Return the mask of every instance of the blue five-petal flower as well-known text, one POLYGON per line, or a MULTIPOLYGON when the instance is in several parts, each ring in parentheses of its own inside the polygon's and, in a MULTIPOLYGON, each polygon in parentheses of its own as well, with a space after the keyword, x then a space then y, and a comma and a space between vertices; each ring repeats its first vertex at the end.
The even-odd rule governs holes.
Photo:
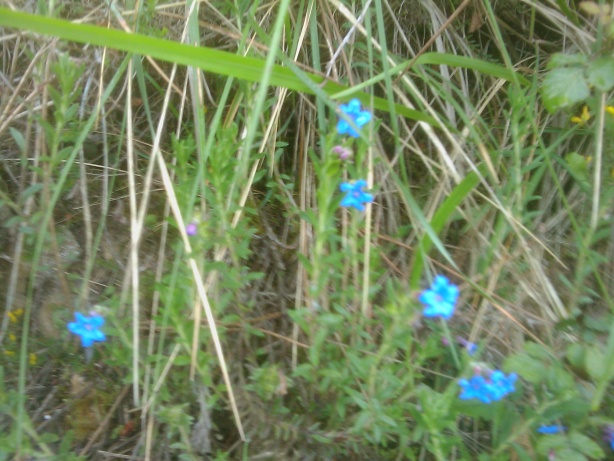
POLYGON ((342 183, 339 189, 347 194, 341 201, 340 205, 344 207, 353 207, 360 211, 366 210, 364 204, 373 202, 373 195, 363 191, 363 188, 367 187, 367 182, 364 180, 359 180, 353 183, 342 183))
POLYGON ((105 321, 103 317, 99 315, 86 316, 76 311, 75 316, 75 322, 68 323, 68 330, 74 334, 80 336, 83 347, 90 347, 95 341, 99 342, 106 341, 106 335, 98 329, 104 325, 105 321))
POLYGON ((420 294, 419 299, 426 307, 423 312, 424 317, 441 317, 447 320, 451 317, 454 312, 455 307, 459 294, 459 288, 455 285, 450 283, 448 279, 443 275, 436 276, 430 289, 424 291, 420 294))
MULTIPOLYGON (((347 117, 351 119, 353 123, 356 127, 361 128, 371 120, 372 114, 368 111, 362 111, 360 101, 354 97, 347 105, 340 105, 340 109, 347 117)), ((356 138, 360 136, 357 130, 349 123, 344 118, 340 118, 337 125, 337 130, 340 135, 347 134, 356 138)))

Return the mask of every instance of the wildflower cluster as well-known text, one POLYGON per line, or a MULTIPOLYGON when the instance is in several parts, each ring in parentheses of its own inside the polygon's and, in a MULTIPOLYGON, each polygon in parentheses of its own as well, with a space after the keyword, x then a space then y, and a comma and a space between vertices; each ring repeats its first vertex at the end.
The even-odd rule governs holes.
MULTIPOLYGON (((458 381, 462 391, 458 397, 463 400, 477 399, 488 404, 500 400, 507 395, 515 391, 515 383, 518 377, 514 372, 507 376, 501 370, 490 371, 485 375, 479 367, 474 376, 469 379, 464 378, 458 381)), ((448 278, 442 275, 437 275, 430 288, 423 291, 418 298, 425 307, 422 314, 426 317, 438 317, 444 320, 449 320, 454 313, 460 292, 458 287, 450 282, 448 278)), ((477 346, 461 337, 457 337, 457 341, 466 349, 469 355, 473 355, 477 350, 477 346)), ((446 341, 449 345, 451 341, 446 341)))
POLYGON ((484 403, 488 404, 500 400, 507 395, 515 391, 514 383, 517 381, 517 376, 514 372, 507 376, 500 370, 491 371, 488 377, 484 377, 480 372, 469 379, 462 379, 458 382, 462 389, 459 398, 463 400, 478 399, 484 403))
MULTIPOLYGON (((344 115, 339 119, 337 126, 337 132, 341 135, 348 135, 355 138, 359 137, 359 133, 355 127, 360 129, 372 119, 372 114, 368 111, 363 111, 359 99, 353 99, 347 104, 341 104, 340 109, 344 115), (350 124, 347 119, 351 120, 350 124)), ((373 202, 373 195, 364 191, 367 186, 367 182, 363 179, 352 182, 345 182, 340 185, 340 191, 346 193, 340 204, 343 207, 352 207, 360 211, 365 211, 365 204, 373 202)), ((345 146, 335 146, 332 151, 343 161, 349 159, 353 152, 345 146)))

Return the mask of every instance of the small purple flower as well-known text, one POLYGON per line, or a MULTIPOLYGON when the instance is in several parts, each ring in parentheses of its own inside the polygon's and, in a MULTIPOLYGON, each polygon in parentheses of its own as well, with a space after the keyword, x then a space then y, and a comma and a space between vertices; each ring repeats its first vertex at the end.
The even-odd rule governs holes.
POLYGON ((430 289, 425 290, 420 294, 419 299, 426 307, 423 312, 424 317, 441 317, 447 320, 453 315, 455 307, 459 294, 459 288, 455 285, 450 283, 448 279, 443 275, 436 276, 430 289))
POLYGON ((94 342, 101 342, 106 340, 106 336, 98 329, 106 323, 104 319, 101 315, 94 314, 87 316, 75 311, 75 322, 68 323, 68 330, 74 334, 80 336, 83 347, 89 348, 94 342))
POLYGON ((566 431, 566 427, 565 426, 557 425, 541 425, 537 430, 538 433, 545 434, 554 434, 561 433, 566 431))
POLYGON ((336 154, 339 158, 340 160, 344 161, 350 158, 353 154, 352 150, 343 146, 339 145, 337 145, 333 147, 332 152, 336 154))
MULTIPOLYGON (((354 97, 347 105, 340 105, 340 109, 346 116, 352 120, 355 126, 361 128, 371 120, 372 114, 368 111, 362 111, 360 101, 354 97)), ((359 134, 354 127, 349 124, 344 118, 340 118, 337 125, 337 130, 340 135, 347 134, 355 138, 359 137, 359 134)))
POLYGON ((365 209, 364 203, 372 203, 374 198, 373 195, 363 191, 367 184, 366 180, 359 180, 353 183, 342 183, 339 189, 347 194, 342 200, 340 204, 343 207, 353 207, 360 211, 364 211, 365 209))
POLYGON ((188 236, 194 236, 196 235, 198 231, 198 227, 197 223, 193 222, 190 222, 186 227, 186 232, 188 236))

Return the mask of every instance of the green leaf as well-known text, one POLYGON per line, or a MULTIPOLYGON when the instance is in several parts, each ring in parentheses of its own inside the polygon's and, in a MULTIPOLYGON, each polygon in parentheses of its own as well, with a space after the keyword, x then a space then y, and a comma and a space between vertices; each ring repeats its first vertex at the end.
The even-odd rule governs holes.
POLYGON ((39 192, 43 188, 43 184, 38 183, 34 183, 36 184, 33 184, 27 188, 26 188, 22 194, 22 199, 24 200, 29 198, 39 192))
POLYGON ((508 358, 505 362, 504 370, 514 370, 525 380, 533 384, 538 384, 544 381, 547 377, 548 369, 541 361, 534 358, 525 353, 519 353, 521 354, 516 354, 508 358))
POLYGON ((585 348, 577 343, 571 343, 567 349, 566 355, 567 359, 570 363, 572 365, 576 367, 582 367, 585 362, 585 348))
POLYGON ((515 451, 519 460, 520 461, 533 461, 533 457, 520 445, 516 443, 511 443, 511 446, 515 451))
POLYGON ((599 380, 603 375, 606 366, 604 353, 598 348, 596 346, 592 346, 586 350, 585 361, 585 366, 586 370, 591 377, 595 380, 599 380))
MULTIPOLYGON (((135 33, 131 33, 87 24, 79 24, 64 20, 36 15, 0 8, 0 26, 30 31, 71 41, 116 49, 130 53, 150 56, 156 59, 194 67, 220 75, 229 76, 256 83, 260 82, 265 71, 265 60, 201 46, 197 47, 135 33)), ((278 52, 279 57, 286 62, 285 66, 273 65, 270 71, 268 85, 276 87, 281 87, 310 94, 333 95, 349 88, 326 79, 321 76, 299 70, 296 66, 288 67, 293 63, 285 56, 278 52)), ((437 121, 425 113, 411 109, 403 105, 395 104, 395 111, 406 118, 423 121, 434 126, 439 126, 437 121)), ((376 109, 389 112, 389 104, 387 99, 360 94, 356 96, 364 105, 372 105, 376 109)), ((329 99, 329 105, 334 103, 329 99)))
MULTIPOLYGON (((480 181, 479 177, 475 172, 471 172, 454 188, 446 199, 442 203, 431 220, 430 225, 431 232, 429 232, 429 227, 424 228, 426 232, 422 238, 417 252, 415 258, 410 279, 410 285, 414 290, 419 287, 421 277, 423 276, 423 270, 424 260, 428 255, 433 244, 434 240, 432 236, 437 238, 437 234, 441 231, 446 223, 449 222, 454 212, 468 195, 476 188, 480 181)), ((480 171, 483 175, 485 170, 485 165, 481 165, 480 171)))
POLYGON ((547 110, 552 113, 559 109, 571 106, 587 99, 590 94, 589 86, 585 79, 583 69, 579 68, 558 68, 551 71, 548 74, 543 80, 541 90, 543 102, 547 110))
POLYGON ((529 341, 524 344, 524 349, 527 354, 534 358, 550 362, 551 356, 546 348, 540 344, 533 342, 529 341))
POLYGON ((10 228, 18 224, 24 220, 21 216, 14 216, 6 220, 3 224, 2 222, 2 227, 9 228, 10 228))
POLYGON ((9 129, 12 136, 15 142, 19 148, 21 152, 21 153, 25 153, 26 148, 26 144, 25 139, 22 133, 11 126, 9 129))
POLYGON ((517 81, 522 85, 529 86, 531 82, 519 73, 496 64, 482 60, 454 54, 432 52, 423 54, 416 60, 416 64, 443 65, 473 69, 482 74, 486 74, 512 82, 517 81))
POLYGON ((582 454, 572 449, 568 448, 563 449, 555 452, 557 461, 587 461, 586 457, 582 454))
POLYGON ((551 391, 557 395, 562 395, 560 394, 568 395, 574 392, 575 388, 575 383, 572 375, 560 367, 556 366, 549 368, 548 376, 548 387, 551 391))
POLYGON ((553 69, 566 66, 574 66, 578 67, 586 65, 587 60, 587 56, 581 53, 573 54, 555 53, 551 58, 547 66, 548 69, 553 69))
POLYGON ((583 189, 588 190, 589 186, 589 180, 588 163, 587 159, 583 156, 575 152, 571 152, 565 156, 565 160, 567 163, 567 169, 577 182, 581 185, 583 189))
POLYGON ((605 454, 599 445, 588 437, 580 433, 575 432, 570 434, 569 439, 571 446, 576 450, 584 454, 590 458, 595 459, 602 459, 605 455, 605 454))
POLYGON ((56 442, 61 439, 59 438, 58 434, 49 433, 44 433, 40 435, 38 442, 41 443, 48 444, 56 442))
POLYGON ((324 313, 317 316, 317 321, 319 325, 330 327, 336 327, 342 324, 346 320, 341 315, 330 313, 324 313))
POLYGON ((609 91, 614 85, 614 59, 608 55, 597 59, 590 64, 587 70, 587 76, 589 83, 601 91, 609 91))
POLYGON ((540 437, 537 446, 537 452, 543 456, 547 456, 550 451, 553 450, 557 452, 568 447, 567 437, 559 434, 549 435, 540 437))

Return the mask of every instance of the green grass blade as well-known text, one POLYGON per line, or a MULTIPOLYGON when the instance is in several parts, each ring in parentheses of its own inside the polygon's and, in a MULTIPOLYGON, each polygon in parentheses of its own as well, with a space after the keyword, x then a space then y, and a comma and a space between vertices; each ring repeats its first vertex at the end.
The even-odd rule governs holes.
MULTIPOLYGON (((433 235, 437 235, 448 221, 456 209, 473 189, 479 184, 480 178, 475 172, 471 172, 460 182, 443 202, 438 209, 431 220, 429 227, 426 227, 431 231, 425 233, 421 241, 417 250, 410 278, 410 287, 416 290, 419 286, 421 277, 423 272, 424 260, 434 243, 440 252, 442 244, 436 236, 437 240, 433 240, 433 235)), ((448 258, 447 253, 441 253, 448 258)))
MULTIPOLYGON (((13 11, 0 7, 0 26, 9 27, 61 38, 61 39, 111 48, 131 53, 150 56, 156 59, 199 68, 216 74, 235 77, 250 82, 261 82, 266 66, 265 60, 252 57, 238 55, 205 47, 198 47, 177 43, 172 41, 85 24, 76 24, 68 21, 13 11)), ((313 73, 303 72, 299 76, 290 68, 273 64, 268 77, 270 86, 281 87, 314 95, 313 86, 318 85, 328 96, 348 90, 348 87, 335 83, 313 73)), ((433 118, 421 112, 396 104, 395 109, 398 114, 407 118, 425 122, 434 126, 439 125, 433 118)), ((388 112, 389 108, 387 99, 374 98, 374 108, 388 112)), ((367 95, 356 96, 366 105, 371 105, 367 95)))

